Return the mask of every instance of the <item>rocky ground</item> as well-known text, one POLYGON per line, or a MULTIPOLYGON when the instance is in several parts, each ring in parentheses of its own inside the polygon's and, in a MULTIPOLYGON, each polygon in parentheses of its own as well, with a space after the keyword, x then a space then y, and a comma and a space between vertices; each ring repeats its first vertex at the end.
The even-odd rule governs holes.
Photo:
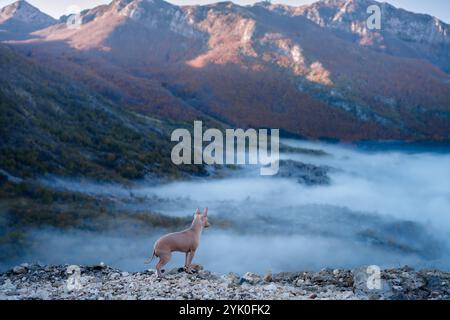
POLYGON ((101 264, 94 266, 81 266, 79 279, 76 268, 72 271, 68 266, 48 266, 24 264, 0 274, 0 299, 133 299, 303 299, 346 299, 450 299, 450 273, 433 270, 416 271, 408 267, 381 271, 381 287, 369 289, 367 283, 377 284, 371 280, 372 272, 367 272, 367 268, 349 270, 325 269, 319 272, 287 272, 275 274, 268 273, 262 276, 250 272, 240 276, 236 274, 218 275, 205 270, 200 266, 195 266, 194 274, 186 274, 181 268, 168 271, 165 279, 157 279, 154 269, 135 273, 123 272, 101 264))

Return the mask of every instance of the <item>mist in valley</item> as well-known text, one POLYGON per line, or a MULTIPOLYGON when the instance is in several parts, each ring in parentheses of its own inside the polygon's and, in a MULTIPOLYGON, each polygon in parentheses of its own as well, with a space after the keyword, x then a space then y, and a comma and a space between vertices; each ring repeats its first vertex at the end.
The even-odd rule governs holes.
MULTIPOLYGON (((282 153, 281 158, 328 168, 330 184, 306 185, 291 177, 259 177, 259 170, 250 167, 230 172, 222 178, 197 178, 192 180, 160 184, 152 181, 143 182, 133 187, 54 178, 42 180, 43 184, 55 189, 75 191, 112 200, 117 208, 131 212, 154 212, 173 217, 193 216, 196 207, 209 207, 212 227, 203 231, 200 247, 193 261, 214 272, 247 272, 317 270, 323 268, 348 268, 374 264, 383 267, 394 267, 408 265, 418 268, 438 268, 450 271, 450 150, 392 148, 388 151, 337 144, 317 143, 286 139, 283 143, 294 148, 303 148, 326 151, 323 155, 298 152, 282 153)), ((114 230, 101 231, 89 230, 74 230, 64 231, 50 228, 30 229, 29 236, 35 245, 13 263, 38 261, 47 264, 95 264, 101 261, 127 271, 139 271, 153 266, 144 265, 144 261, 151 256, 154 241, 168 231, 162 228, 129 230, 118 227, 114 230)), ((174 257, 166 269, 183 266, 184 254, 174 252, 174 257)), ((3 262, 2 267, 9 266, 13 261, 3 262)))

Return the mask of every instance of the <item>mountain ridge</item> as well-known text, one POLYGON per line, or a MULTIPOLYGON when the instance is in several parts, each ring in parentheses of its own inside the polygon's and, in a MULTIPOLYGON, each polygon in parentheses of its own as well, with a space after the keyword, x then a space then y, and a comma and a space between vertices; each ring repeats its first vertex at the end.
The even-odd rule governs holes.
MULTIPOLYGON (((241 6, 228 2, 199 6, 176 6, 163 1, 115 0, 109 4, 82 11, 80 28, 68 28, 63 21, 32 34, 35 38, 24 41, 10 41, 17 49, 49 67, 61 69, 69 75, 120 98, 120 103, 133 110, 161 117, 191 120, 199 117, 212 117, 231 126, 254 127, 279 127, 291 133, 310 138, 336 138, 346 140, 381 139, 421 140, 426 139, 449 139, 448 123, 450 119, 450 77, 430 59, 405 56, 365 45, 320 25, 311 18, 284 8, 281 13, 278 5, 258 4, 251 6, 241 6)), ((352 3, 353 1, 327 0, 315 4, 352 3)))

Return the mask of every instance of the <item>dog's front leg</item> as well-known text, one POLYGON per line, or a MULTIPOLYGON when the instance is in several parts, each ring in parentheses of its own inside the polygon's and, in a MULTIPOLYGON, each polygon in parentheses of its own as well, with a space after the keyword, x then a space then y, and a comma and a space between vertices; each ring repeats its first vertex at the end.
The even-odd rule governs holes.
POLYGON ((184 269, 187 273, 188 272, 189 266, 189 256, 190 252, 188 252, 190 251, 186 252, 185 257, 185 264, 184 269))
POLYGON ((195 253, 195 251, 191 251, 186 254, 186 264, 185 269, 187 273, 192 273, 191 267, 192 261, 194 257, 195 253))
POLYGON ((192 262, 191 256, 192 252, 190 251, 186 253, 185 266, 184 268, 186 273, 192 273, 191 268, 190 270, 191 260, 192 262))

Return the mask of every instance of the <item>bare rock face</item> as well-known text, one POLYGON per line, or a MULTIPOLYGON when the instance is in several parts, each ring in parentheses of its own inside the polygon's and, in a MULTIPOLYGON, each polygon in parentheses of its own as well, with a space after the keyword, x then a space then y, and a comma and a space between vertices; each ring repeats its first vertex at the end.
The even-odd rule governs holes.
POLYGON ((398 56, 426 59, 445 71, 450 73, 450 63, 448 57, 448 52, 450 48, 450 26, 437 18, 424 14, 415 14, 395 7, 387 3, 382 3, 371 0, 327 0, 316 2, 310 5, 295 7, 276 5, 269 6, 268 9, 283 14, 293 16, 303 16, 323 27, 333 30, 341 37, 360 44, 360 45, 398 56), (378 5, 381 10, 381 30, 374 32, 368 29, 366 21, 368 17, 367 8, 372 5, 378 5))
POLYGON ((170 299, 200 299, 204 300, 215 299, 335 299, 343 300, 356 299, 450 299, 450 273, 436 270, 427 270, 415 271, 410 268, 383 270, 380 275, 383 286, 379 288, 368 288, 366 268, 350 270, 334 269, 324 269, 318 272, 286 272, 273 275, 272 282, 268 283, 259 275, 248 272, 240 278, 237 274, 219 275, 198 267, 193 274, 188 274, 180 269, 175 269, 163 279, 158 279, 154 270, 139 272, 123 272, 105 265, 87 266, 78 266, 79 273, 73 271, 74 266, 47 266, 26 264, 0 274, 0 299, 41 299, 48 300, 71 299, 101 300, 170 299))

